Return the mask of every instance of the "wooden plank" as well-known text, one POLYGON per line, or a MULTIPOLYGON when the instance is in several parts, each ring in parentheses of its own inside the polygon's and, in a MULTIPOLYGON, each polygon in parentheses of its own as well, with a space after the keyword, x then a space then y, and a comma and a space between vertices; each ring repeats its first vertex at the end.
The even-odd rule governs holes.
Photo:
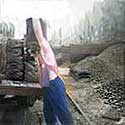
POLYGON ((31 95, 38 96, 42 94, 42 89, 39 85, 39 87, 30 87, 26 86, 28 87, 24 87, 18 86, 20 87, 14 86, 0 86, 0 95, 17 95, 26 96, 31 95))

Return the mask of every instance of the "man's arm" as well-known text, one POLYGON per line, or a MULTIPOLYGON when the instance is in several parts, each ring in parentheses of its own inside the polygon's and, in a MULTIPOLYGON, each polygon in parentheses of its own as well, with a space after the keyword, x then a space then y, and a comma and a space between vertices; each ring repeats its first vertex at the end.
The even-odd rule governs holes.
POLYGON ((42 43, 40 42, 44 40, 42 39, 44 39, 42 30, 39 19, 34 19, 32 20, 33 24, 33 29, 36 37, 38 41, 38 43, 40 47, 41 49, 42 47, 42 43))
POLYGON ((33 19, 33 26, 34 32, 38 42, 40 49, 40 55, 42 59, 44 64, 50 69, 52 70, 57 74, 58 73, 58 69, 57 64, 55 58, 55 56, 47 40, 44 38, 42 30, 39 19, 33 19))
POLYGON ((33 26, 34 32, 38 42, 40 49, 40 53, 43 57, 44 59, 44 57, 47 58, 48 58, 49 54, 50 56, 54 56, 51 48, 47 40, 44 38, 42 29, 39 19, 33 19, 33 26))

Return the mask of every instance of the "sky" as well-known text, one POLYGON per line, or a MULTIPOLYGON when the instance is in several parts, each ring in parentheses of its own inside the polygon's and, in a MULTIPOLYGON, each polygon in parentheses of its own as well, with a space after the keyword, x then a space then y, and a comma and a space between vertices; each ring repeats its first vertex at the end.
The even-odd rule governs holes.
POLYGON ((3 10, 4 8, 2 15, 4 16, 8 16, 12 18, 16 18, 14 17, 21 18, 26 18, 30 16, 34 17, 38 17, 41 16, 46 19, 51 20, 55 20, 61 18, 66 15, 69 10, 68 7, 69 9, 67 2, 66 2, 63 0, 3 0, 4 2, 4 6, 3 10))
POLYGON ((1 7, 1 14, 2 20, 14 22, 15 26, 19 28, 16 28, 16 37, 18 38, 23 37, 25 30, 25 19, 29 17, 36 17, 34 18, 41 17, 49 21, 51 26, 52 24, 53 26, 51 27, 55 27, 55 23, 58 28, 58 25, 66 25, 68 20, 71 26, 72 25, 76 23, 82 15, 83 17, 86 11, 91 11, 93 5, 93 1, 96 1, 94 0, 0 0, 2 4, 0 7, 1 7))

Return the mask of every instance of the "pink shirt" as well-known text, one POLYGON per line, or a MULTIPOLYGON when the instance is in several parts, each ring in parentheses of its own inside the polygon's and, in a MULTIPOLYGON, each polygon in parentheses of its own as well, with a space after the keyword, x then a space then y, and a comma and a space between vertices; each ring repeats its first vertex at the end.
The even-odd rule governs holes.
POLYGON ((38 43, 40 47, 40 57, 39 61, 41 66, 41 77, 40 82, 42 87, 49 86, 49 80, 53 80, 54 79, 58 76, 59 76, 58 67, 56 61, 55 56, 47 40, 44 38, 42 30, 39 19, 33 19, 33 26, 36 37, 38 41, 38 43))

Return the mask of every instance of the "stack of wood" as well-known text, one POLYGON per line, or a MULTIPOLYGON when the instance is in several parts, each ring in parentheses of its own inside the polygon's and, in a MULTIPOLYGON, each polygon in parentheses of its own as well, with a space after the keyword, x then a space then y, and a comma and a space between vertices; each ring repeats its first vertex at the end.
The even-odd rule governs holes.
POLYGON ((0 39, 0 80, 3 79, 5 79, 5 74, 6 60, 6 40, 0 39))
MULTIPOLYGON (((25 49, 26 47, 25 52, 24 61, 25 67, 24 76, 24 80, 30 82, 38 82, 37 69, 37 65, 35 60, 35 56, 36 56, 39 50, 39 48, 37 40, 35 36, 34 30, 33 29, 32 18, 28 18, 26 21, 27 29, 26 38, 25 49)), ((42 21, 44 20, 40 19, 39 18, 43 32, 44 37, 47 39, 47 32, 46 27, 47 25, 42 21)))
POLYGON ((37 72, 36 63, 35 58, 33 54, 32 50, 35 51, 34 46, 31 45, 32 48, 30 49, 25 47, 25 41, 21 40, 13 39, 8 39, 3 41, 1 41, 0 44, 0 80, 7 79, 5 80, 19 81, 36 82, 38 82, 37 75, 36 76, 37 72))
POLYGON ((24 70, 25 68, 24 73, 24 81, 31 82, 38 82, 37 71, 37 66, 34 55, 31 53, 30 49, 27 49, 23 52, 25 52, 24 57, 24 70))
MULTIPOLYGON (((4 42, 0 40, 0 80, 7 79, 5 80, 20 81, 24 81, 32 83, 34 82, 38 82, 37 71, 37 65, 35 59, 36 53, 37 53, 39 48, 38 47, 38 43, 36 39, 35 35, 33 31, 32 18, 28 18, 30 19, 27 19, 27 30, 26 41, 24 40, 10 39, 6 39, 4 42)), ((41 25, 43 29, 43 34, 46 39, 46 24, 40 18, 41 25)))
POLYGON ((6 79, 12 80, 16 80, 20 81, 18 80, 23 80, 23 73, 24 69, 23 62, 23 44, 24 42, 20 40, 8 39, 6 47, 6 79))

